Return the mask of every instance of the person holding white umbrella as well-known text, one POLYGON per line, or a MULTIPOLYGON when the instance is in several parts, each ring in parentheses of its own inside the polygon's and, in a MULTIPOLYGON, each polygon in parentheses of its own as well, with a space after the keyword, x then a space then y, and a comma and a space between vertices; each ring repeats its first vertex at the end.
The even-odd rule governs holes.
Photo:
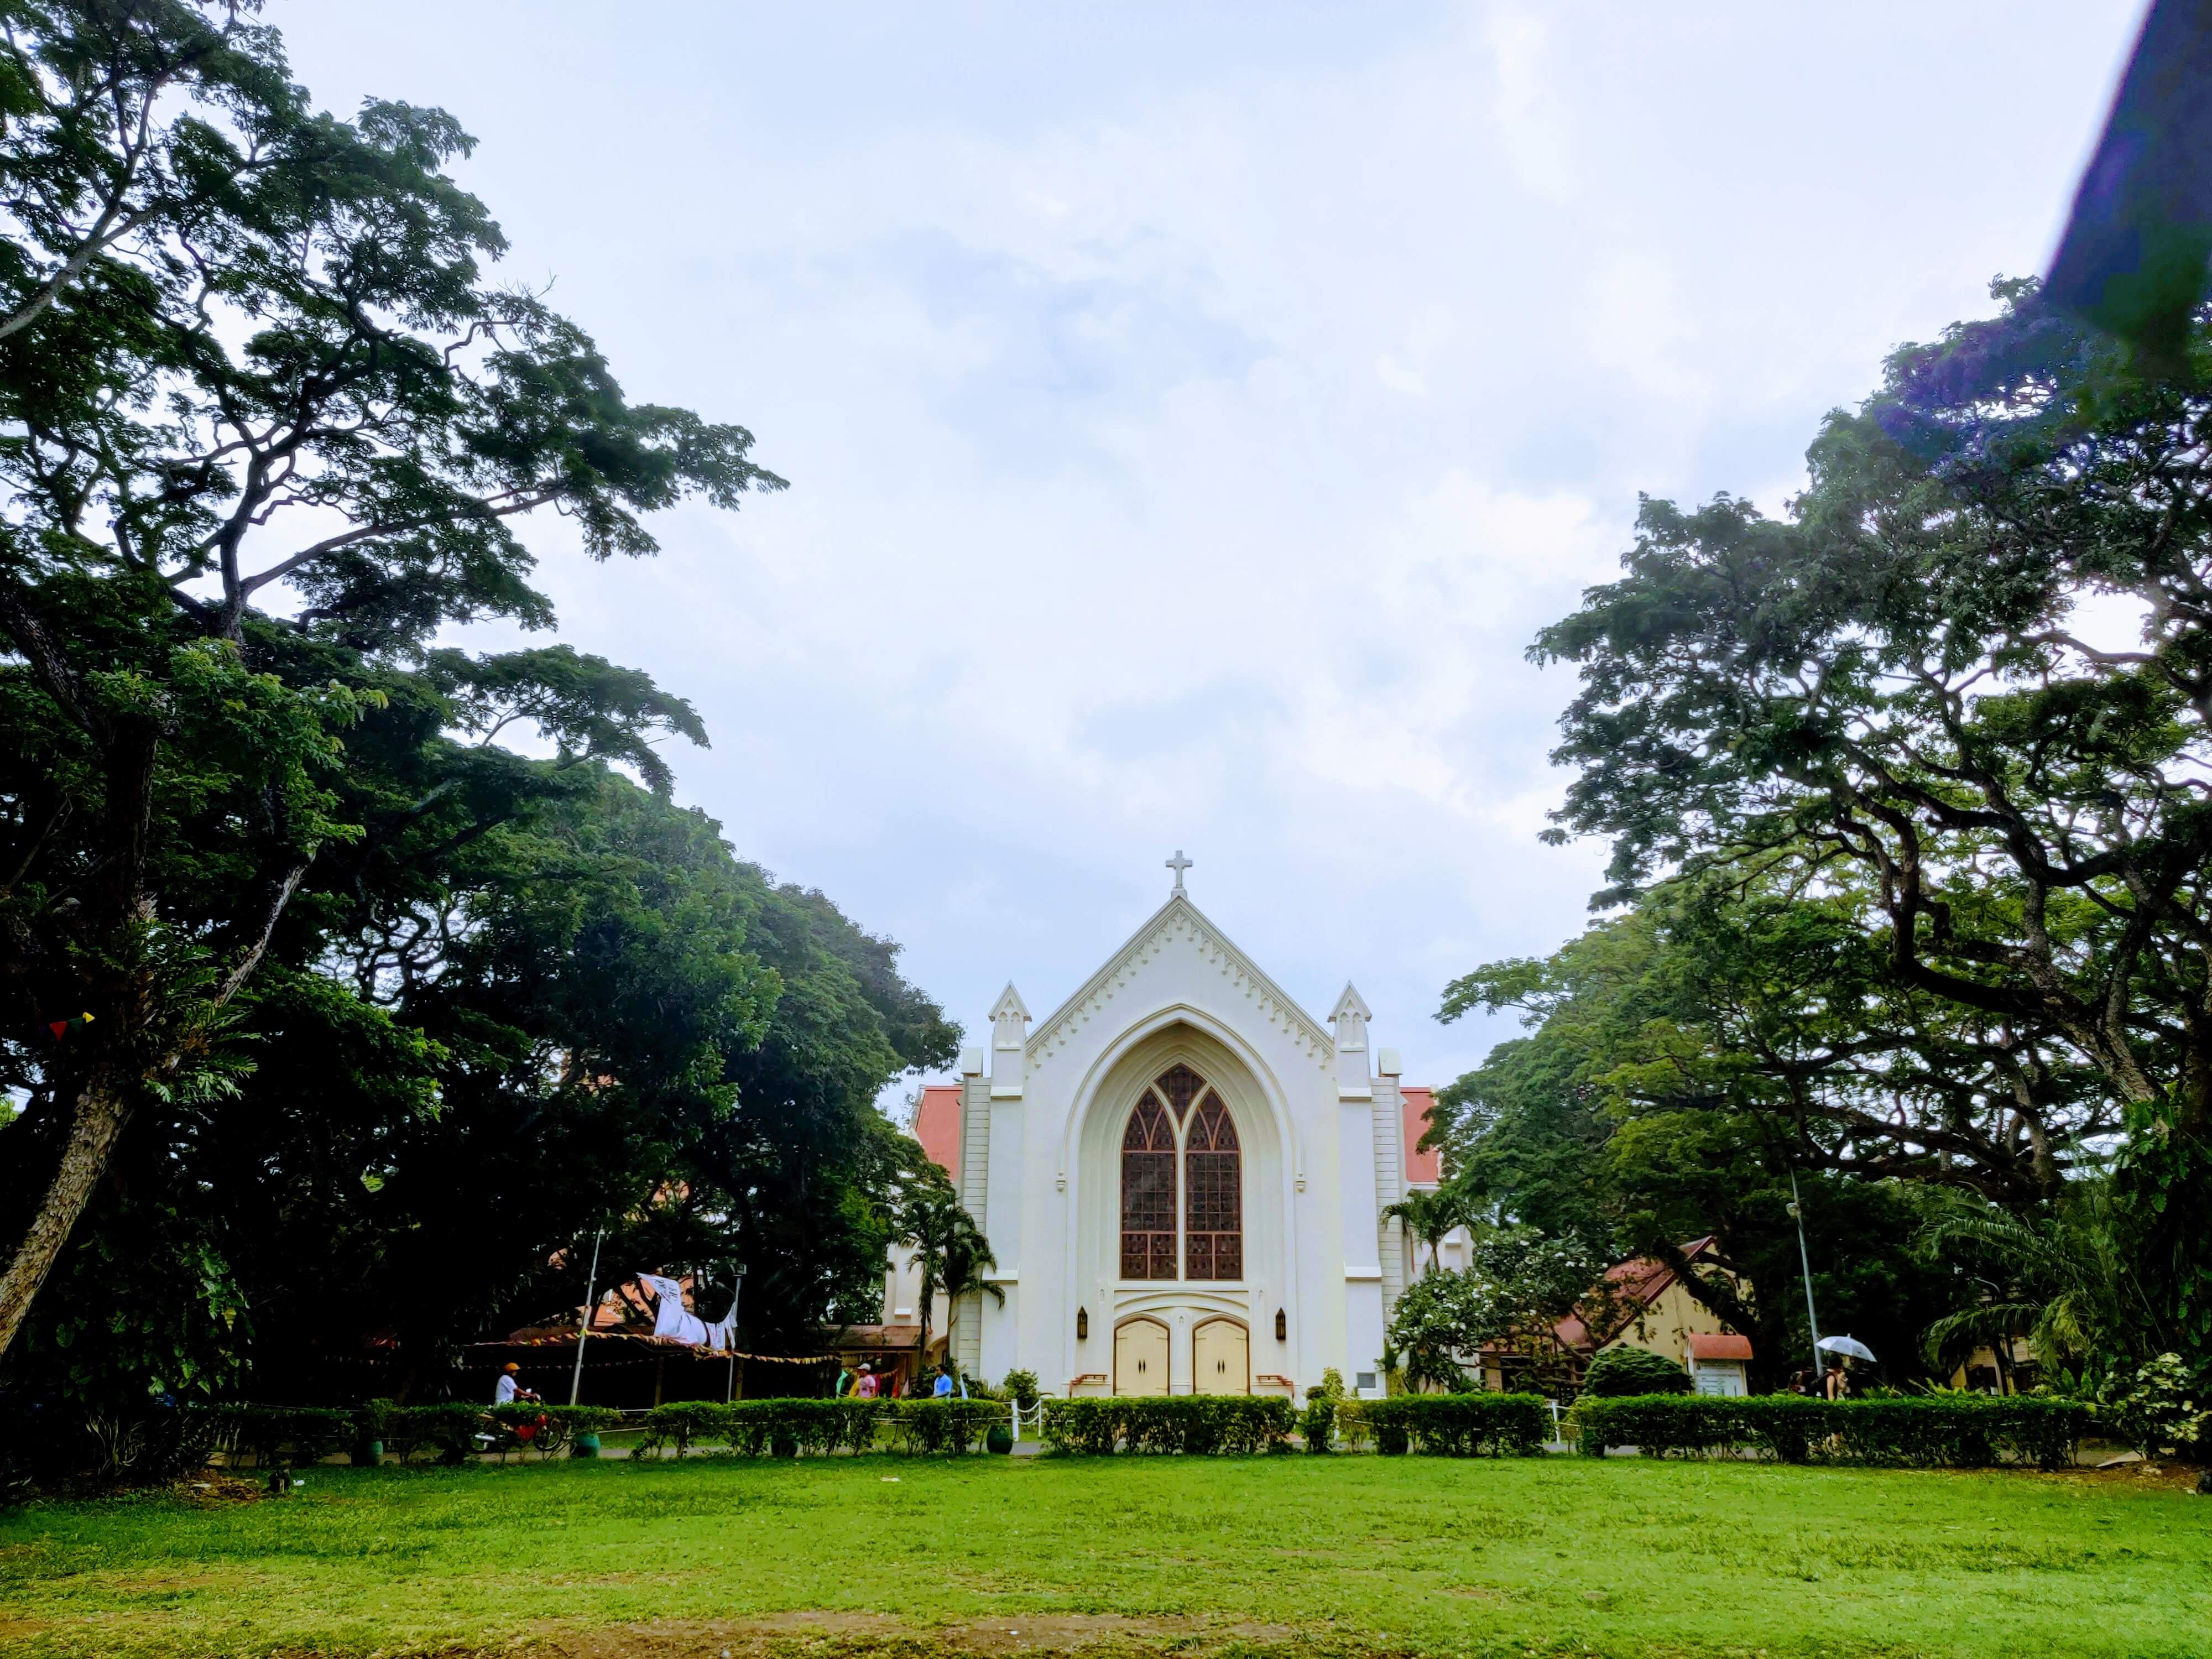
POLYGON ((1820 1338, 1816 1344, 1817 1350, 1837 1357, 1837 1363, 1826 1370, 1823 1382, 1823 1392, 1829 1401, 1840 1401, 1847 1397, 1850 1387, 1846 1367, 1847 1359, 1856 1358, 1871 1364, 1876 1358, 1871 1349, 1847 1335, 1820 1338))

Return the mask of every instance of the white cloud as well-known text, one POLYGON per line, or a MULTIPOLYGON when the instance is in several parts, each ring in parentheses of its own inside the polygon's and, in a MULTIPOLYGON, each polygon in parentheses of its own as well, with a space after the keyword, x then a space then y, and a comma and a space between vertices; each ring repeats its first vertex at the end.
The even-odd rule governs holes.
POLYGON ((1543 759, 1572 678, 1522 653, 1626 545, 1638 494, 1786 495, 1820 412, 1867 391, 1884 349, 1975 309, 1986 276, 2040 259, 2134 20, 2132 1, 1787 13, 1747 3, 1684 14, 1610 6, 1279 9, 1259 31, 1248 8, 872 9, 833 39, 813 14, 671 7, 644 25, 573 0, 520 35, 491 0, 397 0, 380 9, 273 7, 307 82, 333 107, 368 92, 452 105, 484 142, 466 173, 502 218, 523 270, 559 273, 555 299, 598 332, 634 393, 745 421, 794 489, 729 517, 673 514, 651 565, 545 568, 572 637, 653 671, 701 706, 717 746, 678 760, 684 793, 723 818, 737 845, 907 943, 908 968, 973 1026, 1010 974, 1037 1007, 1070 988, 1164 892, 1166 853, 1190 849, 1193 893, 1294 990, 1322 1005, 1352 974, 1419 1076, 1448 1079, 1493 1035, 1429 1023, 1443 981, 1486 957, 1544 951, 1579 926, 1603 851, 1535 844, 1564 781, 1543 759))

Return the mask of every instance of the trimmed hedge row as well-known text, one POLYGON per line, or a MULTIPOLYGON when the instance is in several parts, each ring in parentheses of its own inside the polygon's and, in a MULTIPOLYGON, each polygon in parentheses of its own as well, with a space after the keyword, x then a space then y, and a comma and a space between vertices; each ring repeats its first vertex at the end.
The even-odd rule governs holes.
POLYGON ((632 1456, 653 1456, 669 1446, 682 1458, 697 1440, 724 1441, 736 1455, 749 1456, 867 1451, 882 1443, 908 1453, 963 1455, 975 1449, 991 1428, 1010 1421, 1006 1406, 990 1401, 799 1398, 720 1402, 679 1402, 657 1407, 635 1421, 644 1433, 632 1456))
POLYGON ((1404 1395, 1377 1401, 1340 1402, 1336 1414, 1348 1437, 1372 1440, 1382 1455, 1401 1455, 1410 1451, 1450 1456, 1540 1455, 1551 1433, 1551 1417, 1543 1396, 1527 1394, 1465 1393, 1448 1395, 1404 1395))
POLYGON ((1048 1400, 1042 1404, 1042 1433, 1050 1452, 1077 1455, 1108 1455, 1121 1451, 1134 1453, 1240 1454, 1286 1451, 1296 1416, 1290 1401, 1283 1398, 1225 1395, 1188 1395, 1168 1397, 1048 1400))
POLYGON ((1602 1455, 1608 1446, 1634 1446, 1647 1456, 1741 1451, 1785 1462, 1845 1462, 1899 1466, 1986 1467, 2004 1462, 2033 1462, 2046 1468, 2065 1465, 2090 1420, 2089 1408, 2079 1401, 2040 1398, 1909 1398, 1832 1402, 1790 1395, 1733 1398, 1698 1396, 1583 1397, 1568 1413, 1564 1429, 1585 1455, 1602 1455))
POLYGON ((402 1408, 380 1401, 354 1408, 220 1405, 205 1411, 210 1447, 264 1466, 312 1464, 337 1451, 358 1450, 374 1441, 402 1461, 427 1449, 445 1463, 458 1463, 482 1448, 495 1423, 516 1437, 504 1444, 550 1457, 570 1447, 577 1435, 630 1426, 643 1431, 632 1455, 650 1457, 672 1446, 679 1458, 697 1441, 726 1443, 732 1451, 747 1456, 870 1450, 880 1444, 915 1454, 969 1453, 1007 1418, 1006 1407, 995 1401, 789 1399, 728 1402, 673 1402, 629 1419, 613 1407, 520 1403, 489 1407, 462 1401, 402 1408))
POLYGON ((443 1462, 458 1462, 477 1450, 493 1422, 517 1437, 514 1442, 550 1456, 568 1447, 577 1434, 600 1431, 620 1425, 623 1413, 609 1407, 520 1403, 488 1407, 462 1401, 403 1407, 380 1400, 353 1408, 224 1405, 206 1408, 211 1448, 235 1456, 248 1453, 259 1466, 312 1464, 337 1451, 362 1449, 373 1442, 404 1460, 423 1449, 433 1450, 443 1462))

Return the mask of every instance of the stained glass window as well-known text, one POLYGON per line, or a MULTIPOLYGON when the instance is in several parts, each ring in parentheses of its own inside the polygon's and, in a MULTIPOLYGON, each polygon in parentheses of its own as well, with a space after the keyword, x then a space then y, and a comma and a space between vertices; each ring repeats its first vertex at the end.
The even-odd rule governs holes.
POLYGON ((1181 1125, 1186 1118, 1192 1100, 1206 1087, 1204 1079, 1186 1066, 1178 1063, 1160 1076, 1153 1085, 1166 1099, 1174 1113, 1176 1124, 1181 1125))
POLYGON ((1138 1279, 1174 1279, 1176 1276, 1176 1176, 1174 1133, 1159 1096, 1149 1090, 1131 1114, 1123 1139, 1121 1170, 1121 1278, 1138 1279))
POLYGON ((1232 1122, 1218 1097, 1209 1091, 1200 1103, 1189 1126, 1185 1149, 1186 1237, 1186 1275, 1192 1279, 1241 1279, 1241 1152, 1232 1122))

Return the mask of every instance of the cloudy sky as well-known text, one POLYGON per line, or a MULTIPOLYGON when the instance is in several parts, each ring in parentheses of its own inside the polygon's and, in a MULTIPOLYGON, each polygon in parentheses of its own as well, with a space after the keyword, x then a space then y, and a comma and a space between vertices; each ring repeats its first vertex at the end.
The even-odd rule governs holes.
POLYGON ((793 6, 271 0, 302 79, 337 110, 371 94, 450 107, 482 141, 463 173, 511 236, 511 266, 597 334, 633 395, 745 422, 792 489, 732 515, 671 514, 658 561, 592 568, 542 537, 567 638, 651 672, 703 712, 714 746, 676 755, 683 798, 713 812, 738 850, 903 942, 907 969, 974 1032, 1008 976, 1042 1018, 1166 896, 1165 857, 1187 848, 1196 902, 1318 1015, 1355 979, 1415 1081, 1449 1081, 1511 1027, 1434 1021, 1445 981, 1486 959, 1547 951, 1582 926, 1602 849, 1536 842, 1564 781, 1545 757, 1571 678, 1523 660, 1528 638, 1613 567, 1641 492, 1689 499, 1728 490, 1780 508, 1820 413, 1866 394, 1887 349, 1985 309, 1989 279, 2042 267, 2134 28, 2137 0, 1827 5, 1128 3, 793 6))

